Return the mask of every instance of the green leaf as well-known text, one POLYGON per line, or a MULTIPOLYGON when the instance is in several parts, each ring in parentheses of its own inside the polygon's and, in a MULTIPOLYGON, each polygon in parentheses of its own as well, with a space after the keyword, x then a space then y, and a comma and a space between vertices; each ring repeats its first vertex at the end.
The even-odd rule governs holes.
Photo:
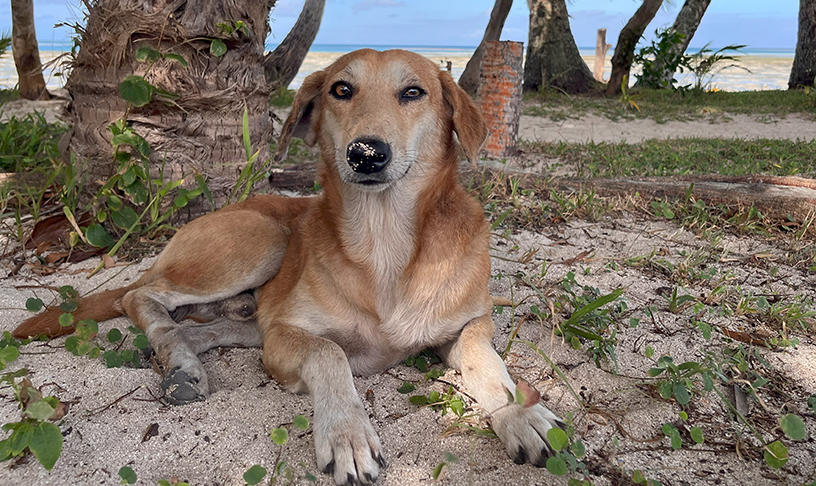
POLYGON ((29 446, 34 434, 34 427, 29 423, 23 421, 10 437, 11 443, 10 443, 12 455, 15 456, 19 455, 29 446))
POLYGON ((658 390, 661 397, 665 399, 671 398, 673 393, 673 387, 671 382, 667 381, 661 383, 658 390))
POLYGON ((66 313, 70 313, 75 311, 78 307, 78 302, 74 300, 67 300, 61 303, 60 302, 59 308, 66 313))
POLYGON ((641 470, 634 470, 632 474, 632 481, 636 484, 645 484, 646 480, 645 476, 641 470))
POLYGON ((111 211, 111 220, 116 226, 124 230, 127 230, 139 220, 138 214, 129 206, 124 206, 117 210, 111 211))
POLYGON ((24 413, 29 415, 32 418, 38 421, 42 422, 50 419, 54 415, 55 409, 47 402, 41 400, 31 404, 25 411, 24 413))
POLYGON ((556 452, 560 451, 564 448, 569 444, 569 440, 567 435, 565 431, 559 428, 554 427, 547 430, 547 439, 551 446, 556 452))
POLYGON ((785 465, 789 458, 788 448, 780 441, 774 441, 766 446, 763 454, 766 464, 775 469, 781 469, 785 465))
POLYGON ((107 350, 101 355, 105 361, 107 368, 118 368, 122 366, 123 360, 119 353, 114 350, 107 350))
POLYGON ((698 444, 702 444, 704 442, 704 438, 702 429, 699 427, 691 427, 690 432, 691 437, 694 442, 698 444))
MULTIPOLYGON (((644 351, 644 354, 647 358, 651 358, 654 354, 654 350, 651 346, 647 346, 644 351)), ((659 370, 657 374, 659 374, 664 370, 659 370)), ((648 371, 651 373, 651 370, 648 371)))
POLYGON ((687 405, 690 401, 690 395, 684 383, 676 383, 673 388, 673 392, 674 396, 678 403, 682 405, 687 405))
POLYGON ((59 323, 61 327, 68 327, 73 325, 75 320, 74 316, 70 313, 62 313, 58 319, 58 323, 59 323))
POLYGON ((75 355, 77 355, 79 340, 78 336, 74 335, 68 337, 65 342, 65 348, 70 352, 75 355))
POLYGON ((436 465, 432 472, 432 476, 434 480, 437 480, 440 476, 443 469, 446 464, 447 463, 443 461, 436 465))
POLYGON ((676 450, 680 450, 682 447, 682 442, 681 437, 679 432, 676 428, 671 436, 671 444, 673 449, 676 450))
POLYGON ((0 363, 8 363, 16 360, 19 356, 19 347, 12 345, 10 345, 0 349, 0 363))
POLYGON ((267 474, 267 470, 259 465, 252 465, 243 475, 243 480, 249 485, 255 485, 259 483, 267 474))
POLYGON ((182 195, 179 195, 175 197, 174 202, 174 207, 178 209, 181 208, 185 207, 187 205, 188 201, 186 197, 182 195))
POLYGON ((403 382, 403 383, 397 390, 398 392, 402 394, 406 394, 414 391, 416 387, 412 384, 408 382, 403 382))
POLYGON ((149 346, 149 342, 145 334, 139 334, 134 338, 133 345, 138 349, 143 350, 149 346))
POLYGON ((122 334, 120 330, 116 328, 113 328, 108 332, 106 336, 106 340, 110 343, 115 343, 119 342, 122 338, 122 334))
POLYGON ((568 470, 567 465, 563 458, 559 457, 549 457, 546 462, 546 467, 549 472, 555 475, 561 476, 566 474, 568 470))
POLYGON ((115 241, 100 224, 94 223, 87 227, 85 235, 89 243, 93 246, 99 248, 108 248, 114 245, 115 241))
POLYGON ((577 440, 570 445, 570 450, 576 458, 581 458, 586 454, 586 450, 585 446, 581 440, 577 440))
POLYGON ((284 445, 288 440, 288 431, 281 427, 279 427, 274 429, 269 433, 274 443, 278 445, 284 445))
POLYGON ((779 418, 780 426, 785 435, 791 439, 796 441, 805 440, 807 437, 807 432, 803 419, 797 415, 793 414, 787 414, 779 418))
POLYGON ((157 50, 150 46, 141 46, 136 50, 135 55, 135 59, 139 62, 153 61, 157 61, 161 57, 161 53, 157 50))
POLYGON ((168 53, 163 56, 167 59, 174 60, 178 62, 184 67, 188 67, 188 63, 184 57, 178 54, 172 53, 168 53))
POLYGON ((428 404, 429 402, 427 397, 422 395, 421 395, 410 396, 409 401, 410 403, 417 406, 424 406, 428 404))
POLYGON ((27 310, 31 312, 38 312, 44 307, 44 303, 41 299, 32 297, 27 299, 25 305, 27 310))
POLYGON ((309 421, 305 416, 301 415, 298 415, 294 417, 293 422, 294 424, 298 429, 305 430, 309 428, 309 421))
POLYGON ((428 368, 428 364, 427 360, 423 357, 418 355, 414 361, 414 367, 418 369, 420 371, 424 373, 427 372, 428 368))
POLYGON ((118 473, 122 480, 120 484, 135 484, 137 480, 137 476, 131 468, 127 466, 123 466, 118 473))
POLYGON ((145 105, 151 101, 154 87, 141 76, 131 75, 125 78, 119 85, 120 96, 126 101, 138 107, 145 105))
POLYGON ((215 57, 219 57, 224 55, 227 51, 227 47, 225 43, 220 39, 213 39, 210 46, 210 54, 215 57))
POLYGON ((249 129, 248 110, 246 106, 243 112, 242 123, 242 135, 245 152, 246 160, 250 159, 252 154, 251 149, 251 143, 249 129))
POLYGON ((50 471, 53 468, 61 453, 63 442, 63 437, 59 428, 55 425, 49 422, 43 422, 38 425, 34 432, 29 448, 35 455, 44 468, 50 471))

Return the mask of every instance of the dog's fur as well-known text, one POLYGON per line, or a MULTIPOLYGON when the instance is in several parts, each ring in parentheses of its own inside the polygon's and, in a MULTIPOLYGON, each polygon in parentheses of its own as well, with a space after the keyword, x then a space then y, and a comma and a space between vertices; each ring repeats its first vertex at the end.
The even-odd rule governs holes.
MULTIPOLYGON (((169 401, 182 404, 208 396, 207 376, 197 354, 217 346, 263 346, 263 363, 267 373, 291 390, 309 392, 314 406, 314 435, 318 467, 334 475, 337 484, 374 482, 384 464, 379 441, 354 386, 351 375, 376 373, 430 346, 452 367, 461 370, 465 385, 491 419, 492 426, 514 460, 543 466, 548 454, 547 430, 562 423, 540 404, 527 408, 507 401, 516 388, 491 343, 494 329, 487 283, 490 275, 489 232, 481 207, 459 184, 455 136, 467 157, 474 159, 487 134, 479 111, 449 75, 425 58, 408 52, 361 50, 346 55, 324 70, 311 74, 300 88, 279 140, 277 158, 282 157, 292 136, 320 145, 322 194, 314 198, 255 197, 190 222, 177 233, 154 264, 135 284, 82 299, 74 316, 102 320, 126 313, 147 335, 164 370, 163 388, 169 401), (367 156, 380 150, 378 169, 359 169, 360 163, 376 163, 367 156), (208 321, 200 324, 177 323, 186 316, 208 321), (356 158, 351 153, 356 145, 368 151, 356 158)), ((16 336, 63 333, 56 321, 61 311, 54 309, 29 319, 14 332, 16 336)))

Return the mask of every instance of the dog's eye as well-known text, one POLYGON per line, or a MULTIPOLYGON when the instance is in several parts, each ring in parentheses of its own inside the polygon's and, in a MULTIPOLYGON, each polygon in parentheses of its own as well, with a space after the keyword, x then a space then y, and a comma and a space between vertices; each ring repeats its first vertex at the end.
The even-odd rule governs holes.
POLYGON ((416 99, 421 97, 425 94, 424 90, 418 87, 409 87, 404 89, 401 95, 401 99, 406 100, 411 100, 416 99))
POLYGON ((330 91, 331 95, 338 99, 350 99, 353 93, 351 86, 344 82, 340 81, 333 84, 330 91))

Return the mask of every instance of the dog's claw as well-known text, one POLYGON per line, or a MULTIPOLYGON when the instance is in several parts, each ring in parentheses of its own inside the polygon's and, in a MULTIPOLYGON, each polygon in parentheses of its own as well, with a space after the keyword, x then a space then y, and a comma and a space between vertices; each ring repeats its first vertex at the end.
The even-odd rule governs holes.
POLYGON ((207 397, 201 393, 196 385, 199 383, 199 379, 193 377, 178 367, 173 367, 164 377, 161 383, 161 387, 164 392, 165 399, 172 405, 182 405, 197 401, 203 401, 207 397))
POLYGON ((524 449, 520 446, 516 455, 513 459, 514 464, 524 464, 526 461, 526 455, 524 449))
POLYGON ((329 474, 333 474, 335 465, 335 461, 333 460, 327 464, 322 470, 323 473, 329 474))
POLYGON ((385 468, 387 464, 382 454, 377 454, 377 455, 375 458, 378 464, 381 468, 385 468))

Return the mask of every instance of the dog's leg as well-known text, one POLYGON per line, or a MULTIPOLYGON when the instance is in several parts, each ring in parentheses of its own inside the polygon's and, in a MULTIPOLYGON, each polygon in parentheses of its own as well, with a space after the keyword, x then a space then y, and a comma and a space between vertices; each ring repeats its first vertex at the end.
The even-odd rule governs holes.
MULTIPOLYGON (((166 398, 171 404, 178 405, 203 400, 208 396, 209 390, 206 372, 197 355, 202 352, 217 346, 232 346, 259 347, 262 342, 254 320, 238 320, 227 318, 220 318, 205 325, 185 325, 176 323, 171 316, 166 303, 168 292, 161 292, 154 286, 147 286, 129 292, 123 300, 123 307, 128 315, 140 329, 144 331, 152 347, 160 364, 164 367, 162 386, 166 398)), ((186 300, 194 300, 195 296, 187 296, 173 293, 172 299, 182 303, 186 300)))
POLYGON ((268 373, 287 388, 297 391, 309 391, 314 409, 314 435, 318 468, 333 475, 337 485, 371 483, 376 482, 380 468, 385 466, 380 443, 354 386, 350 365, 345 354, 338 344, 298 328, 281 324, 273 324, 267 328, 264 338, 263 362, 268 373))
POLYGON ((560 419, 540 403, 526 409, 508 398, 507 391, 516 394, 516 386, 509 375, 503 362, 492 346, 494 327, 492 319, 488 314, 470 322, 464 327, 458 339, 435 350, 449 366, 461 371, 464 383, 480 405, 489 415, 493 430, 503 442, 510 457, 517 463, 521 464, 527 461, 539 467, 544 466, 551 451, 546 436, 548 429, 555 427, 565 427, 560 419))

